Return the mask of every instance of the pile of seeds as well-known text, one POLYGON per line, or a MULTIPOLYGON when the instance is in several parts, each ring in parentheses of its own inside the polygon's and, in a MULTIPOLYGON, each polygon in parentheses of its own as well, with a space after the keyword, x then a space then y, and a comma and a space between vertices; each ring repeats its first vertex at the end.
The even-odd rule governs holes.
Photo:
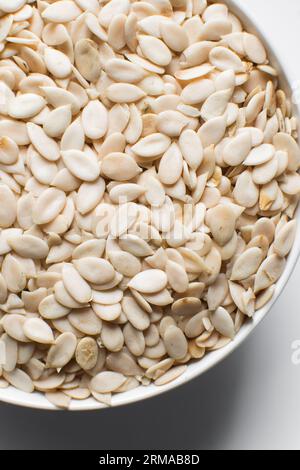
POLYGON ((296 230, 294 216, 300 193, 300 152, 297 143, 297 125, 290 102, 278 86, 277 71, 269 64, 265 48, 257 37, 244 31, 239 19, 222 3, 207 4, 207 0, 47 0, 0 0, 0 325, 0 387, 13 386, 26 392, 41 391, 55 406, 68 408, 71 400, 91 397, 110 405, 111 395, 153 382, 159 386, 172 381, 185 371, 187 363, 230 343, 245 320, 272 298, 274 286, 285 268, 285 259, 292 247, 296 230))

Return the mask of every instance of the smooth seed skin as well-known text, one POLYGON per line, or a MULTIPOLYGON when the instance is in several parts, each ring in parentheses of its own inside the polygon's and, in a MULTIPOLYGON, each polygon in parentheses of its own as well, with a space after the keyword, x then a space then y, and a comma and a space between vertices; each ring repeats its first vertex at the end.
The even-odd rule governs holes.
POLYGON ((53 406, 64 410, 87 406, 112 406, 129 397, 136 387, 161 386, 183 382, 192 362, 229 345, 263 306, 266 310, 280 286, 279 281, 296 250, 298 206, 300 191, 300 153, 297 122, 290 93, 280 88, 281 72, 274 67, 262 40, 245 29, 245 25, 225 4, 203 0, 59 0, 39 3, 32 0, 0 0, 0 389, 13 387, 25 393, 40 393, 53 406))

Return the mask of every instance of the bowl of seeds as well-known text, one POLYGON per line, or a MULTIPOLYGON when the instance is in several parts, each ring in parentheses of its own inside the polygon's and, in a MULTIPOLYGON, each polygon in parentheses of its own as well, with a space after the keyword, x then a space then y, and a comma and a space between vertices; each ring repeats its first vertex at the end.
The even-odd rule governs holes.
POLYGON ((300 152, 297 140, 297 110, 292 105, 290 84, 268 42, 237 7, 235 1, 213 2, 202 0, 62 0, 43 2, 20 0, 0 1, 0 401, 44 409, 87 410, 127 404, 162 393, 188 381, 212 367, 234 350, 265 316, 282 291, 296 263, 300 248, 297 207, 300 195, 300 152))

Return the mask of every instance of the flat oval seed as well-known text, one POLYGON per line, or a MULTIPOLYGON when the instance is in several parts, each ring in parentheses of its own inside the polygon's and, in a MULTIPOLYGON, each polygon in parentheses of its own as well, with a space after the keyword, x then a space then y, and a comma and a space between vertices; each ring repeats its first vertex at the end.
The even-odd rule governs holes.
POLYGON ((292 248, 295 238, 296 234, 297 224, 295 220, 289 222, 283 227, 281 229, 276 236, 273 247, 275 252, 280 256, 283 257, 287 256, 292 248))
POLYGON ((166 273, 162 271, 157 269, 149 269, 137 274, 136 276, 132 278, 128 285, 130 287, 142 293, 149 294, 155 293, 161 291, 166 287, 167 283, 167 278, 166 273))
POLYGON ((203 102, 212 94, 216 91, 215 86, 213 80, 207 79, 198 79, 200 80, 195 80, 190 83, 184 87, 181 94, 181 98, 184 103, 188 105, 197 105, 203 102))
POLYGON ((249 153, 248 157, 244 160, 243 164, 249 166, 254 166, 263 164, 271 160, 273 157, 275 153, 275 149, 273 145, 269 144, 263 144, 257 147, 256 147, 249 153))
POLYGON ((66 197, 64 192, 57 189, 52 188, 48 188, 39 196, 34 204, 32 215, 34 223, 39 225, 46 224, 50 222, 56 218, 63 209, 66 203, 66 197))
POLYGON ((52 161, 56 161, 60 158, 60 154, 58 145, 56 141, 47 136, 43 129, 39 126, 33 123, 27 123, 27 131, 31 142, 38 152, 41 155, 47 160, 52 161))
POLYGON ((186 356, 188 349, 188 343, 181 329, 174 325, 170 325, 165 332, 163 338, 164 342, 167 352, 170 357, 178 360, 182 359, 186 356))
POLYGON ((74 51, 75 61, 76 66, 81 75, 88 81, 93 83, 97 81, 100 76, 102 70, 100 56, 95 42, 89 39, 83 38, 76 42, 74 51))
POLYGON ((252 141, 250 132, 244 132, 235 137, 230 141, 228 143, 225 147, 223 151, 223 159, 225 163, 231 166, 237 166, 244 162, 244 161, 249 154, 251 150, 252 146, 252 141))
POLYGON ((4 330, 9 336, 17 341, 22 342, 28 342, 28 339, 26 335, 25 337, 24 330, 24 323, 26 319, 24 316, 17 314, 8 314, 10 315, 5 315, 2 320, 2 325, 4 330))
POLYGON ((63 367, 70 362, 73 357, 74 356, 77 344, 77 340, 76 336, 72 333, 67 332, 62 334, 57 337, 54 343, 49 350, 46 363, 47 367, 59 369, 63 367))
POLYGON ((183 157, 189 166, 192 170, 196 170, 201 164, 203 160, 203 149, 201 141, 199 137, 195 131, 191 129, 185 129, 181 134, 179 140, 179 146, 183 157))
POLYGON ((99 176, 100 172, 100 168, 99 163, 95 155, 91 153, 87 153, 77 150, 69 150, 61 152, 61 154, 64 162, 69 171, 76 177, 81 180, 91 182, 96 180, 99 176))
POLYGON ((84 257, 77 260, 74 260, 73 263, 76 268, 79 272, 81 276, 89 282, 96 284, 103 284, 109 282, 113 279, 115 275, 115 271, 112 266, 108 261, 103 259, 99 259, 95 257, 84 257))
POLYGON ((191 297, 186 297, 175 301, 172 305, 172 312, 176 315, 193 315, 198 313, 201 309, 201 307, 202 303, 200 299, 191 297))
POLYGON ((253 207, 257 203, 259 196, 259 191, 257 187, 254 183, 252 179, 250 171, 245 171, 238 176, 235 187, 233 193, 236 202, 242 206, 247 207, 253 207))
POLYGON ((51 344, 54 340, 52 329, 50 327, 45 321, 38 318, 30 318, 25 320, 23 327, 24 332, 28 339, 35 342, 43 344, 51 344))
POLYGON ((100 318, 96 315, 92 309, 88 307, 88 308, 74 310, 68 315, 68 319, 72 326, 82 333, 86 335, 94 336, 100 334, 102 329, 102 322, 100 318))
POLYGON ((212 323, 216 330, 223 336, 233 339, 235 335, 235 330, 233 321, 230 315, 227 311, 227 310, 222 307, 219 307, 216 311, 212 313, 210 318, 211 318, 212 323))
POLYGON ((66 105, 55 109, 49 113, 44 122, 43 127, 44 130, 49 137, 56 138, 61 137, 71 123, 72 118, 72 114, 70 105, 66 105))
POLYGON ((3 377, 14 387, 24 392, 28 393, 32 393, 34 390, 34 386, 32 381, 30 377, 23 370, 19 369, 15 369, 14 371, 8 372, 3 371, 3 377))
POLYGON ((106 109, 102 103, 98 100, 94 100, 89 102, 87 106, 83 109, 82 114, 82 124, 86 137, 94 140, 102 138, 106 133, 108 125, 108 113, 106 109))
POLYGON ((88 283, 83 279, 75 268, 71 265, 64 264, 62 271, 62 276, 65 287, 71 296, 78 302, 83 304, 87 303, 91 300, 92 296, 92 291, 88 283))
POLYGON ((78 6, 73 1, 67 0, 60 0, 50 5, 42 12, 42 17, 47 21, 55 23, 62 23, 69 22, 76 19, 82 12, 78 6))
POLYGON ((135 85, 128 83, 116 83, 109 86, 106 91, 107 98, 111 101, 115 103, 132 103, 138 101, 146 96, 145 92, 140 88, 135 85))
POLYGON ((236 73, 241 73, 245 71, 244 65, 239 56, 229 49, 223 46, 219 46, 214 48, 210 51, 209 56, 210 63, 220 70, 224 71, 227 70, 232 70, 236 73))
POLYGON ((172 55, 170 51, 166 45, 159 39, 154 37, 144 35, 140 35, 138 38, 140 47, 142 52, 145 57, 155 64, 161 66, 165 66, 169 64, 172 59, 172 55))
POLYGON ((96 366, 98 357, 98 346, 96 341, 92 338, 83 338, 78 344, 76 350, 76 361, 80 367, 84 370, 89 370, 96 366))
POLYGON ((101 372, 94 377, 91 381, 90 385, 90 389, 98 393, 107 393, 112 392, 116 390, 125 383, 126 377, 122 374, 116 372, 104 371, 106 372, 101 372))
POLYGON ((217 206, 207 211, 206 221, 211 230, 212 234, 218 245, 223 246, 229 242, 232 238, 234 233, 236 221, 236 216, 233 210, 228 206, 221 205, 217 205, 217 206))
POLYGON ((0 163, 6 165, 11 165, 17 162, 19 154, 19 150, 18 146, 15 142, 15 141, 8 137, 0 137, 0 163))
POLYGON ((285 259, 281 258, 276 254, 269 256, 261 265, 255 277, 254 292, 256 293, 268 288, 278 280, 282 273, 285 267, 286 263, 285 259))
POLYGON ((256 247, 248 249, 238 257, 234 264, 232 271, 231 280, 236 281, 240 281, 248 278, 252 275, 256 273, 262 261, 263 257, 263 253, 261 249, 256 247))
POLYGON ((143 68, 138 65, 125 60, 115 58, 108 61, 105 65, 105 70, 109 77, 113 80, 118 82, 135 83, 139 82, 147 75, 143 68))
POLYGON ((19 255, 25 258, 40 259, 47 257, 49 250, 48 244, 40 238, 30 235, 17 235, 8 238, 8 242, 12 249, 19 255))
POLYGON ((16 219, 17 215, 17 204, 16 199, 13 192, 8 186, 4 185, 0 185, 0 227, 5 228, 9 227, 13 225, 16 219))
POLYGON ((126 295, 122 300, 122 308, 132 326, 140 331, 144 331, 149 327, 150 323, 150 319, 149 315, 145 312, 133 298, 126 295))
POLYGON ((160 24, 160 29, 163 41, 169 48, 177 52, 181 52, 187 48, 189 44, 188 36, 184 29, 180 26, 174 22, 170 21, 162 21, 160 24))
POLYGON ((40 303, 38 309, 40 314, 43 318, 53 320, 51 319, 56 319, 65 317, 70 311, 70 309, 65 307, 56 301, 55 296, 51 294, 43 299, 40 303))
POLYGON ((131 156, 124 153, 114 152, 116 153, 111 153, 104 157, 102 162, 101 171, 102 175, 113 180, 122 181, 127 181, 132 179, 138 175, 141 171, 139 167, 135 161, 131 156))
POLYGON ((171 141, 169 137, 163 134, 159 133, 155 133, 147 136, 143 138, 132 147, 133 152, 142 157, 147 158, 156 157, 162 154, 167 150, 171 143, 171 141))
POLYGON ((180 293, 184 293, 188 289, 189 281, 188 277, 184 268, 180 265, 172 261, 168 260, 166 266, 166 272, 168 279, 168 281, 172 289, 176 292, 180 293))
POLYGON ((63 79, 67 77, 71 74, 72 70, 72 66, 70 60, 67 55, 60 51, 56 49, 48 47, 44 52, 44 56, 45 64, 49 72, 55 77, 59 79, 63 79))
POLYGON ((9 116, 15 119, 27 119, 31 118, 41 112, 44 107, 46 106, 46 102, 43 97, 32 93, 27 93, 18 96, 9 102, 8 111, 9 116))

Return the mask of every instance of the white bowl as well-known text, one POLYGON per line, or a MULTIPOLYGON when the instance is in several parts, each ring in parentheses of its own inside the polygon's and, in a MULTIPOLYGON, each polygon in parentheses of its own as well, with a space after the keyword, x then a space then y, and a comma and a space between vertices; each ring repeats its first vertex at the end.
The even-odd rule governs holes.
MULTIPOLYGON (((155 396, 175 388, 189 381, 202 374, 220 362, 236 349, 265 317, 279 297, 290 277, 295 266, 300 253, 300 206, 296 214, 298 224, 296 240, 287 261, 287 263, 284 273, 276 285, 275 293, 271 301, 263 308, 256 312, 253 320, 246 322, 241 329, 232 342, 222 349, 208 354, 200 361, 189 364, 184 374, 174 381, 164 386, 160 387, 153 385, 142 387, 120 394, 116 394, 112 399, 113 406, 117 406, 129 404, 155 396)), ((279 71, 281 87, 286 91, 288 96, 291 96, 292 90, 292 77, 286 75, 280 64, 280 57, 277 56, 266 36, 259 31, 254 25, 254 21, 240 9, 240 0, 222 0, 229 6, 230 10, 240 18, 248 31, 251 31, 260 36, 267 48, 271 62, 279 71)), ((44 396, 38 392, 28 394, 9 386, 7 389, 0 389, 0 401, 26 407, 48 410, 55 410, 56 408, 48 402, 44 396)), ((83 401, 72 401, 70 410, 92 410, 106 407, 91 398, 83 401)), ((300 105, 294 111, 299 116, 300 114, 300 105)))

